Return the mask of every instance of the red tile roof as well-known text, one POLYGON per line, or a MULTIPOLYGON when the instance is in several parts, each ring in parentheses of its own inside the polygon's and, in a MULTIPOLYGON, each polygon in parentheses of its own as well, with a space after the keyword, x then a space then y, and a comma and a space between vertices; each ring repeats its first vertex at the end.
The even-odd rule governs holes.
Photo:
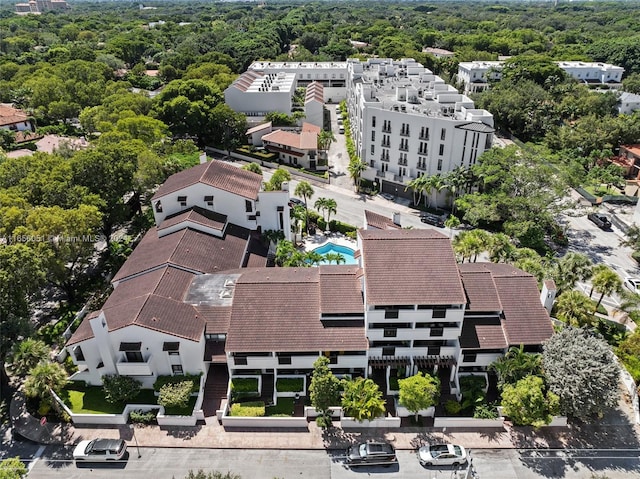
POLYGON ((393 220, 383 215, 367 210, 365 210, 365 220, 367 225, 374 228, 381 229, 401 229, 401 226, 394 223, 393 220))
POLYGON ((262 184, 262 175, 242 169, 232 164, 218 160, 211 160, 170 176, 158 189, 151 200, 155 200, 174 192, 195 184, 200 183, 250 199, 256 200, 262 184))
POLYGON ((195 306, 196 309, 205 321, 205 332, 208 334, 220 334, 227 333, 229 327, 231 312, 231 307, 227 306, 217 306, 203 305, 201 306, 195 306))
POLYGON ((260 268, 245 272, 236 283, 229 330, 226 345, 226 352, 253 352, 276 351, 286 352, 331 350, 336 351, 354 351, 366 350, 367 342, 363 325, 353 326, 331 326, 330 321, 322 322, 320 318, 321 306, 320 273, 319 268, 260 268))
POLYGON ((16 124, 21 123, 26 121, 30 118, 26 113, 19 109, 14 108, 12 105, 4 103, 0 103, 0 126, 7 126, 16 124))
POLYGON ((360 268, 356 266, 338 265, 325 265, 319 267, 320 293, 320 310, 322 314, 357 313, 361 313, 364 317, 364 305, 361 284, 359 280, 360 268))
POLYGON ((193 206, 187 210, 167 217, 158 227, 158 232, 186 221, 198 224, 214 230, 223 231, 227 221, 227 216, 223 214, 205 209, 197 206, 193 206))
POLYGON ((460 270, 464 273, 475 271, 489 271, 492 275, 503 311, 502 326, 509 346, 530 345, 539 345, 552 336, 553 332, 552 324, 548 314, 541 303, 537 280, 531 275, 510 265, 499 263, 469 263, 460 265, 460 270))
POLYGON ((491 272, 487 270, 482 271, 475 271, 461 272, 461 276, 465 292, 467 296, 467 305, 466 310, 475 312, 479 311, 488 312, 493 312, 502 311, 502 306, 500 302, 495 284, 491 272))
POLYGON ((203 273, 212 273, 240 267, 244 262, 249 236, 249 230, 230 224, 226 227, 225 236, 221 238, 190 229, 184 229, 158 238, 157 228, 150 229, 140 243, 114 277, 112 281, 116 282, 128 277, 159 268, 165 265, 171 265, 194 272, 203 273))
POLYGON ((507 345, 500 319, 497 315, 495 318, 465 318, 463 324, 460 339, 460 347, 466 349, 504 349, 507 345))
POLYGON ((464 304, 466 300, 451 243, 448 237, 432 229, 420 229, 374 230, 358 230, 362 243, 361 251, 365 276, 366 302, 372 305, 409 305, 414 304, 431 305, 464 304))

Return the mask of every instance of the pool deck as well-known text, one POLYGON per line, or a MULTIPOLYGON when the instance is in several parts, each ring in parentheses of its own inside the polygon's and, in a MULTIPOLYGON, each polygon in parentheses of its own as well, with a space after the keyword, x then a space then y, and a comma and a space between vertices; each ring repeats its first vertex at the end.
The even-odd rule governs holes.
POLYGON ((341 233, 316 233, 316 234, 305 237, 304 244, 305 251, 310 251, 322 246, 330 242, 334 244, 347 247, 353 250, 357 249, 357 244, 355 240, 350 239, 341 233))

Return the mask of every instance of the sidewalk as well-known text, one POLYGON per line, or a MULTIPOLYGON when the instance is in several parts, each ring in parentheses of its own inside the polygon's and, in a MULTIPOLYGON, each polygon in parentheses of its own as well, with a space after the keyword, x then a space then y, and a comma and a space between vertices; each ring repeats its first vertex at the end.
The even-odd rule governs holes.
POLYGON ((564 428, 543 428, 537 431, 527 427, 506 427, 502 429, 462 429, 448 430, 420 427, 394 429, 368 428, 343 430, 335 422, 333 428, 326 430, 319 429, 314 422, 310 422, 307 429, 286 430, 280 429, 226 429, 219 424, 215 416, 208 419, 206 424, 194 427, 166 427, 136 425, 134 430, 128 425, 108 427, 85 427, 68 424, 48 424, 41 426, 39 422, 20 409, 20 401, 15 398, 11 405, 12 421, 15 431, 27 438, 43 444, 75 444, 80 440, 100 437, 125 439, 131 447, 137 444, 141 447, 248 449, 343 449, 354 443, 375 439, 389 441, 399 450, 413 450, 426 443, 445 442, 461 444, 470 449, 527 448, 591 448, 624 449, 640 447, 640 432, 630 419, 628 403, 623 398, 618 408, 594 425, 574 425, 564 428))

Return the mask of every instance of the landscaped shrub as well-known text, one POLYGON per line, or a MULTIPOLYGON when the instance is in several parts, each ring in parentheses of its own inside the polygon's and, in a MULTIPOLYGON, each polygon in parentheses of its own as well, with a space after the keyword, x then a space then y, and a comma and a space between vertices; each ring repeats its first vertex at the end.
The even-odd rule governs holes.
POLYGON ((452 415, 454 416, 459 414, 462 409, 462 408, 461 404, 454 400, 447 400, 444 406, 447 413, 447 414, 452 415))
POLYGON ((112 404, 119 403, 124 403, 135 398, 140 393, 141 383, 135 379, 128 376, 110 375, 102 376, 103 388, 105 395, 105 399, 112 404))
POLYGON ((496 419, 500 416, 498 416, 497 408, 492 404, 480 404, 475 407, 474 413, 473 417, 477 419, 496 419))
POLYGON ((258 378, 233 378, 231 382, 231 388, 234 393, 243 393, 258 392, 258 378))
POLYGON ((474 375, 460 377, 460 389, 462 396, 462 402, 461 407, 469 413, 472 413, 478 405, 485 403, 486 395, 484 391, 486 387, 486 380, 484 376, 474 375))
POLYGON ((132 423, 146 424, 150 424, 156 422, 156 417, 158 413, 158 409, 154 410, 150 410, 145 412, 141 410, 131 411, 129 414, 129 418, 132 423))
POLYGON ((279 378, 276 382, 276 390, 279 392, 299 392, 303 391, 304 385, 304 380, 301 378, 279 378))
POLYGON ((329 228, 331 231, 338 232, 343 234, 348 235, 348 233, 355 233, 358 229, 356 227, 336 220, 331 220, 329 223, 329 228))
POLYGON ((159 392, 162 387, 166 384, 173 384, 182 382, 187 381, 191 381, 193 384, 193 390, 190 392, 198 392, 200 388, 200 382, 201 374, 185 374, 183 375, 177 375, 173 376, 167 375, 158 376, 158 379, 154 383, 153 387, 156 392, 159 392))
POLYGON ((399 389, 398 377, 396 376, 391 376, 389 379, 389 389, 394 391, 398 391, 399 389))
POLYGON ((264 402, 260 401, 254 401, 256 402, 236 403, 232 404, 230 412, 230 416, 238 417, 263 417, 265 414, 265 407, 264 402))
POLYGON ((191 392, 193 389, 193 381, 183 381, 176 383, 168 383, 163 385, 160 389, 158 400, 158 404, 168 408, 175 407, 185 407, 188 403, 191 392))

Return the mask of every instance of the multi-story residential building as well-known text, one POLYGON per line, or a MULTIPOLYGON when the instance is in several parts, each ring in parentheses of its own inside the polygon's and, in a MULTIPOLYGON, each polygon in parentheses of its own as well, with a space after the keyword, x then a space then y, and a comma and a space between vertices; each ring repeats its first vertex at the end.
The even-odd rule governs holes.
POLYGON ((482 153, 491 147, 494 132, 492 115, 485 110, 474 108, 474 102, 420 64, 409 58, 396 61, 388 59, 370 59, 366 62, 349 59, 348 66, 347 100, 352 137, 359 157, 368 164, 370 168, 362 175, 367 179, 380 182, 380 191, 398 195, 412 195, 404 189, 414 179, 423 175, 445 174, 459 167, 469 167, 475 164, 482 153))
POLYGON ((313 170, 327 170, 326 152, 321 153, 318 149, 318 136, 322 129, 309 123, 303 123, 302 128, 298 131, 288 131, 279 129, 266 134, 261 137, 262 144, 264 145, 265 149, 278 155, 278 161, 290 164, 296 166, 313 170))
MULTIPOLYGON (((267 252, 254 231, 230 221, 238 216, 235 203, 244 206, 246 196, 239 191, 212 210, 186 202, 177 213, 156 216, 157 227, 151 228, 113 279, 114 290, 100 310, 90 313, 65 345, 80 369, 72 378, 99 385, 105 373, 136 377, 148 388, 159 375, 206 374, 209 382, 220 382, 225 392, 229 376, 259 376, 263 390, 272 391, 278 377, 303 377, 308 382, 316 358, 326 355, 335 374, 381 377, 402 366, 407 376, 421 370, 439 374, 445 393, 459 394, 459 375, 485 372, 489 364, 513 346, 525 345, 528 350, 536 350, 553 332, 550 318, 540 299, 535 277, 505 264, 457 264, 449 238, 433 229, 397 229, 398 217, 392 224, 370 216, 371 221, 382 227, 358 231, 356 265, 328 265, 315 268, 267 268, 267 252)), ((164 203, 170 193, 188 197, 203 171, 218 174, 217 184, 238 184, 232 165, 199 166, 172 176, 159 190, 164 203)), ((273 192, 272 205, 281 204, 286 209, 289 192, 273 192)), ((250 177, 242 184, 253 184, 250 177)), ((260 212, 265 208, 260 197, 260 212)))
POLYGON ((619 97, 618 106, 618 113, 623 114, 630 115, 636 111, 640 110, 640 95, 632 93, 626 92, 621 92, 619 97))
MULTIPOLYGON (((622 76, 625 70, 621 67, 601 62, 559 61, 555 64, 569 76, 581 82, 591 85, 601 85, 613 89, 618 89, 622 87, 622 76)), ((465 93, 474 93, 489 89, 489 80, 500 80, 504 61, 476 61, 472 62, 459 62, 458 81, 464 84, 465 93)))
POLYGON ((65 10, 69 8, 66 0, 31 0, 26 3, 19 3, 15 4, 16 14, 20 15, 33 14, 40 14, 44 12, 55 10, 65 10))

